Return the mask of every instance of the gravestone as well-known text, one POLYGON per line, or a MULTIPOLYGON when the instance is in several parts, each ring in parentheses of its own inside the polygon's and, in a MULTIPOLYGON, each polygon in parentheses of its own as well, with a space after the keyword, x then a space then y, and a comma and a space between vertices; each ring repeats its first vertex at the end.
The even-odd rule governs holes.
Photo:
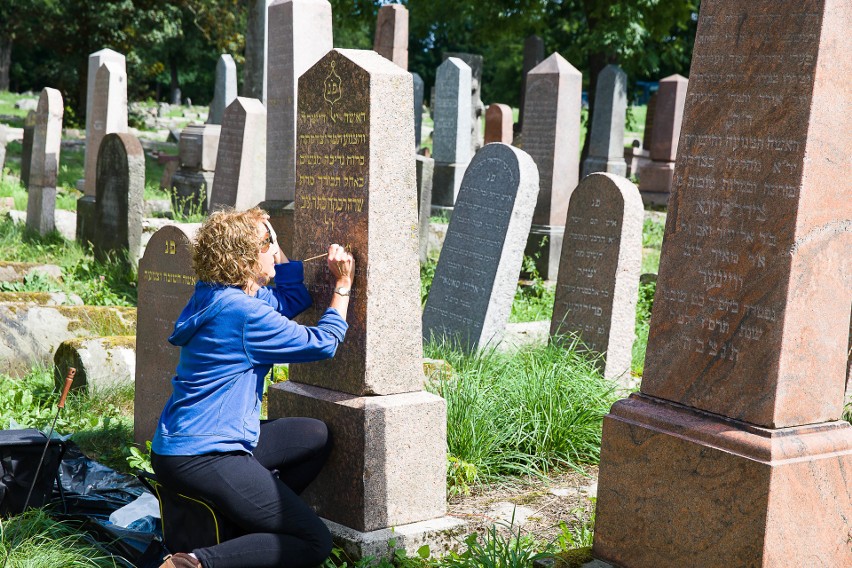
POLYGON ((525 254, 536 259, 536 266, 542 278, 553 281, 557 278, 560 254, 569 199, 579 180, 579 147, 582 74, 558 53, 554 53, 527 74, 527 90, 525 100, 525 120, 523 136, 523 148, 533 159, 538 167, 540 178, 540 189, 532 226, 525 254))
POLYGON ((620 566, 852 566, 852 425, 840 419, 848 359, 849 316, 852 285, 852 204, 848 174, 852 127, 851 115, 837 111, 852 104, 848 81, 852 68, 845 46, 852 21, 852 4, 844 1, 710 0, 702 1, 654 305, 641 392, 616 403, 604 420, 593 554, 620 566))
POLYGON ((30 168, 30 164, 32 159, 33 141, 36 123, 36 111, 29 110, 24 120, 22 146, 21 165, 21 183, 25 188, 29 188, 30 168))
POLYGON ((208 123, 204 125, 189 125, 182 130, 179 141, 179 159, 180 167, 171 177, 170 195, 173 209, 186 215, 207 212, 214 175, 221 131, 221 125, 208 123))
POLYGON ((522 79, 517 130, 520 133, 523 129, 523 115, 525 103, 527 74, 544 60, 545 56, 544 42, 540 36, 532 35, 526 38, 524 42, 522 72, 522 79))
POLYGON ((511 145, 513 140, 513 114, 512 109, 507 105, 498 103, 494 103, 488 106, 486 113, 485 140, 485 145, 494 142, 498 142, 511 145))
POLYGON ((471 157, 483 144, 483 136, 480 124, 485 112, 485 107, 481 98, 482 88, 483 68, 484 64, 482 55, 469 53, 462 53, 444 52, 443 57, 444 62, 451 57, 459 59, 465 62, 471 69, 471 121, 470 125, 471 129, 471 157))
POLYGON ((619 66, 610 64, 605 67, 598 76, 588 156, 583 164, 583 177, 594 172, 607 172, 624 177, 627 169, 624 157, 624 133, 627 104, 627 76, 619 66))
POLYGON ((221 125, 223 114, 225 109, 237 96, 237 84, 236 65, 233 58, 230 54, 222 54, 217 61, 215 76, 215 84, 214 97, 211 103, 207 120, 207 124, 221 125))
MULTIPOLYGON (((95 213, 97 157, 103 137, 110 133, 122 133, 127 132, 128 107, 127 102, 127 78, 122 55, 120 62, 112 55, 99 66, 95 74, 91 115, 91 121, 87 118, 86 152, 84 196, 77 201, 76 240, 82 243, 94 243, 98 229, 94 223, 95 213)), ((90 55, 90 66, 94 59, 90 55)))
POLYGON ((55 210, 57 177, 59 165, 63 115, 64 111, 62 95, 57 89, 45 88, 40 95, 36 115, 36 123, 33 136, 29 175, 26 225, 27 229, 45 235, 55 229, 54 214, 55 210))
POLYGON ((250 0, 245 38, 245 62, 243 72, 242 96, 246 98, 254 98, 265 102, 267 94, 267 72, 268 22, 268 8, 271 0, 250 0))
POLYGON ((434 159, 423 155, 415 155, 416 165, 417 197, 419 206, 418 213, 418 224, 419 256, 421 264, 427 262, 428 243, 434 171, 434 159))
POLYGON ((408 48, 409 16, 407 8, 400 4, 385 4, 380 7, 378 11, 373 50, 404 69, 408 69, 408 48))
POLYGON ((628 386, 630 375, 642 252, 643 204, 637 187, 625 178, 612 174, 596 173, 585 177, 571 195, 566 223, 550 331, 552 337, 570 341, 573 333, 581 340, 578 349, 599 356, 596 360, 605 378, 620 381, 623 386, 628 386))
POLYGON ((154 233, 147 245, 138 270, 138 298, 136 344, 134 419, 134 442, 144 446, 146 440, 152 439, 161 412, 171 393, 171 380, 175 373, 179 358, 180 349, 167 341, 173 331, 175 322, 194 291, 196 277, 192 268, 191 240, 198 225, 167 225, 154 233))
POLYGON ((646 116, 642 144, 642 148, 646 150, 650 149, 653 132, 653 123, 656 110, 657 92, 655 92, 649 97, 646 112, 646 116))
POLYGON ((98 229, 93 243, 95 257, 100 260, 106 260, 111 253, 126 254, 128 262, 133 266, 137 264, 141 250, 142 224, 144 201, 143 197, 145 184, 145 157, 141 144, 135 136, 124 133, 113 133, 104 137, 98 155, 96 207, 96 225, 98 229))
MULTIPOLYGON (((261 205, 270 215, 270 221, 283 244, 292 242, 293 224, 293 209, 291 205, 295 198, 296 140, 297 104, 298 100, 297 83, 300 76, 332 49, 332 9, 328 0, 277 0, 269 6, 270 41, 268 69, 266 193, 261 205)), ((289 255, 292 251, 282 246, 282 250, 289 255)))
POLYGON ((422 133, 422 121, 425 87, 424 82, 420 75, 416 73, 412 73, 413 85, 414 111, 415 150, 419 149, 421 145, 422 133))
POLYGON ((447 338, 467 352, 499 344, 508 321, 523 259, 523 253, 532 220, 538 189, 538 172, 532 158, 523 151, 501 143, 493 143, 483 147, 473 159, 465 174, 423 313, 423 337, 425 341, 447 338))
MULTIPOLYGON (((304 258, 323 252, 331 241, 348 246, 357 260, 345 339, 332 360, 291 366, 289 379, 269 391, 269 416, 311 416, 325 421, 336 441, 325 468, 302 496, 329 524, 336 538, 363 543, 384 536, 383 547, 393 535, 388 529, 436 519, 445 514, 445 404, 442 398, 420 391, 423 380, 419 326, 419 301, 414 160, 397 160, 399 148, 410 148, 413 127, 411 75, 375 52, 334 49, 299 79, 298 161, 296 194, 294 258, 304 258)), ((334 293, 326 264, 322 261, 305 263, 305 283, 315 302, 299 319, 306 323, 317 321, 334 293)))
POLYGON ((650 147, 649 147, 651 162, 645 165, 639 172, 640 190, 646 203, 666 205, 671 190, 681 126, 683 120, 688 80, 680 75, 673 75, 660 81, 660 86, 656 96, 650 147))
POLYGON ((432 205, 444 208, 453 208, 463 175, 471 156, 470 98, 471 68, 461 60, 451 57, 444 61, 437 69, 435 90, 436 94, 433 110, 434 123, 432 156, 435 161, 435 172, 432 205))
POLYGON ((263 200, 265 188, 266 160, 266 109, 259 100, 241 97, 237 97, 225 111, 217 150, 216 169, 209 201, 209 208, 213 210, 223 207, 231 207, 241 210, 250 209, 263 200))

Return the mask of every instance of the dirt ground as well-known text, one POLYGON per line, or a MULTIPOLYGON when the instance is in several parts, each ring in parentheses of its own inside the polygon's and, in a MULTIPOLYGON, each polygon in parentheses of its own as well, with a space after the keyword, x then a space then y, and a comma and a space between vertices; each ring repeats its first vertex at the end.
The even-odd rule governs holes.
POLYGON ((549 479, 530 478, 474 490, 467 496, 456 495, 449 498, 447 514, 470 523, 468 533, 475 531, 482 534, 494 524, 507 533, 514 515, 514 534, 520 529, 522 535, 530 535, 542 542, 552 542, 561 532, 559 525, 561 520, 570 526, 589 519, 594 511, 594 501, 597 491, 597 467, 585 467, 584 473, 569 471, 552 474, 549 479))

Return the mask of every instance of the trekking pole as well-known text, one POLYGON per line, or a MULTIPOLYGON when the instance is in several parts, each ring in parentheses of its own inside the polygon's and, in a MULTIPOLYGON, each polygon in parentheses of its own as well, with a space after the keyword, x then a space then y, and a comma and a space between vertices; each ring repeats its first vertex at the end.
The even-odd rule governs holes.
MULTIPOLYGON (((57 406, 57 411, 52 423, 43 452, 40 459, 31 485, 28 492, 22 511, 26 511, 28 505, 35 485, 37 482, 39 473, 48 449, 51 439, 59 414, 60 410, 64 407, 66 399, 76 373, 76 368, 70 367, 66 376, 65 383, 60 400, 57 406)), ((8 547, 2 566, 2 568, 6 567, 11 551, 11 546, 8 547)))

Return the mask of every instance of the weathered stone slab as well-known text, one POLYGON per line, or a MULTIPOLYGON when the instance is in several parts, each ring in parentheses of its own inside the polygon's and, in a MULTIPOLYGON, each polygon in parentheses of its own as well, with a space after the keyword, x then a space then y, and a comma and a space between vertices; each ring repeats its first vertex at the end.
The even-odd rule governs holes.
MULTIPOLYGON (((293 380, 273 386, 269 392, 269 416, 306 416, 321 420, 327 424, 336 441, 326 466, 301 496, 324 518, 362 532, 407 524, 443 516, 446 512, 446 403, 442 398, 422 391, 374 397, 361 397, 297 383, 293 380)), ((418 379, 423 382, 422 367, 418 379)))
POLYGON ((332 9, 328 0, 275 0, 269 7, 269 66, 267 113, 267 187, 264 200, 283 202, 280 208, 295 200, 296 136, 298 93, 298 78, 311 67, 333 47, 332 34, 332 9))
POLYGON ((385 4, 380 7, 378 11, 373 50, 404 69, 408 69, 408 48, 409 16, 407 8, 400 4, 385 4))
POLYGON ((217 125, 221 124, 225 108, 237 97, 237 78, 236 65, 233 57, 229 54, 222 54, 217 61, 215 76, 214 97, 209 109, 207 124, 217 125))
POLYGON ((22 145, 21 166, 21 183, 25 188, 29 188, 30 166, 32 158, 33 144, 33 140, 37 118, 35 110, 30 110, 27 114, 24 121, 22 145))
POLYGON ((558 266, 566 215, 571 193, 579 182, 579 142, 582 74, 558 53, 554 53, 528 73, 524 125, 523 148, 533 159, 538 167, 540 178, 540 189, 526 254, 537 259, 536 264, 541 276, 549 280, 555 280, 558 274, 558 266), (540 244, 545 237, 545 245, 540 244))
POLYGON ((414 101, 414 115, 415 149, 419 149, 421 145, 422 133, 422 120, 424 99, 425 85, 420 75, 412 72, 414 101))
MULTIPOLYGON (((419 390, 421 381, 419 363, 422 352, 420 337, 415 160, 398 160, 399 149, 409 148, 412 137, 411 75, 373 51, 333 50, 299 79, 298 181, 295 215, 294 258, 306 258, 324 252, 332 241, 349 247, 356 259, 356 270, 349 309, 347 337, 333 360, 296 366, 289 372, 291 380, 360 395, 389 394, 419 390)), ((333 290, 327 267, 321 261, 305 264, 305 282, 314 299, 314 305, 303 315, 303 321, 316 321, 328 306, 333 290)))
POLYGON ((463 173, 471 157, 470 142, 471 138, 470 107, 471 70, 467 64, 457 58, 449 58, 437 69, 433 115, 434 123, 432 156, 436 163, 433 193, 433 205, 452 207, 455 202, 460 186, 463 173))
POLYGON ((626 163, 624 159, 624 133, 627 105, 627 75, 619 66, 610 64, 605 67, 598 76, 588 156, 583 165, 583 177, 594 172, 607 172, 624 177, 626 173, 626 163))
POLYGON ((485 144, 496 142, 508 144, 512 144, 513 138, 513 111, 508 105, 497 103, 490 104, 486 112, 485 133, 485 144))
POLYGON ((517 128, 519 132, 523 130, 523 119, 528 73, 542 62, 545 58, 545 49, 543 39, 536 35, 531 35, 524 40, 522 74, 522 80, 517 128))
POLYGON ((86 150, 85 159, 85 182, 84 191, 87 196, 94 196, 96 192, 96 180, 97 156, 103 137, 110 133, 120 133, 127 132, 127 77, 124 56, 107 50, 90 55, 90 66, 100 59, 101 63, 94 71, 94 83, 91 91, 91 115, 87 114, 86 150))
POLYGON ((266 110, 260 100, 238 97, 225 111, 217 151, 216 170, 211 191, 209 206, 214 210, 218 207, 231 207, 241 210, 249 209, 264 200, 266 180, 266 110))
POLYGON ((533 161, 525 152, 504 144, 495 143, 484 146, 475 156, 465 174, 423 314, 423 340, 447 338, 466 350, 474 350, 499 343, 509 317, 538 190, 538 173, 533 161))
POLYGON ((215 171, 219 142, 221 135, 221 126, 217 124, 208 124, 202 125, 192 124, 185 127, 181 132, 179 143, 179 159, 181 167, 193 170, 215 171))
POLYGON ((660 267, 641 393, 614 405, 604 424, 595 533, 594 555, 619 566, 806 566, 817 562, 829 566, 852 566, 852 478, 852 427, 840 419, 848 364, 850 293, 852 289, 852 203, 847 175, 851 147, 852 117, 836 110, 852 105, 852 93, 847 87, 852 65, 843 47, 852 21, 852 4, 839 0, 797 2, 713 0, 702 2, 660 267))
POLYGON ((61 279, 62 273, 60 266, 50 264, 14 262, 0 261, 0 282, 22 282, 28 277, 38 272, 54 279, 61 279))
POLYGON ((96 210, 96 229, 93 245, 96 258, 104 260, 113 254, 118 254, 120 259, 126 254, 126 260, 132 265, 136 265, 140 256, 144 199, 145 173, 145 155, 139 140, 131 134, 115 133, 104 137, 98 155, 96 210))
POLYGON ((112 334, 133 334, 136 323, 136 309, 98 306, 60 306, 38 305, 32 301, 0 303, 0 369, 14 377, 28 373, 36 363, 52 367, 54 353, 62 342, 72 338, 96 336, 106 332, 112 334))
POLYGON ((54 215, 62 129, 62 119, 64 111, 62 95, 57 89, 45 88, 40 95, 38 103, 29 173, 26 229, 45 235, 55 229, 54 215))
POLYGON ((54 380, 58 390, 64 385, 64 377, 68 368, 73 367, 77 370, 73 385, 74 389, 85 389, 94 394, 105 389, 131 385, 134 379, 136 361, 134 336, 111 336, 113 337, 77 338, 63 341, 55 352, 53 360, 54 370, 54 380))
POLYGON ((174 324, 193 292, 196 279, 192 266, 191 239, 197 226, 179 226, 169 225, 160 229, 151 237, 139 265, 138 276, 138 313, 135 386, 134 427, 134 441, 141 444, 152 438, 161 412, 171 392, 171 381, 178 363, 180 350, 166 341, 174 329, 174 324))
POLYGON ((427 262, 429 227, 430 223, 434 168, 434 160, 428 157, 415 154, 416 166, 417 192, 419 208, 418 211, 418 228, 419 254, 420 262, 423 263, 427 262))
POLYGON ((611 174, 597 173, 586 176, 571 195, 551 323, 551 335, 562 341, 571 341, 570 335, 576 334, 582 342, 577 348, 596 356, 605 377, 626 384, 631 370, 632 348, 635 338, 636 307, 641 267, 644 212, 641 197, 636 186, 625 178, 611 174))
MULTIPOLYGON (((92 176, 96 166, 96 154, 99 148, 100 139, 95 143, 89 144, 89 136, 95 134, 95 120, 103 121, 103 116, 96 117, 95 105, 96 93, 96 78, 98 70, 105 63, 110 61, 113 65, 113 69, 117 69, 126 76, 126 59, 124 55, 108 48, 89 54, 87 65, 86 116, 86 147, 85 164, 92 163, 92 176), (90 149, 95 155, 89 158, 90 149)), ((94 179, 91 179, 91 190, 85 192, 93 197, 95 193, 94 179)), ((87 186, 83 179, 84 191, 87 186)), ((102 108, 96 112, 101 115, 102 108)), ((87 177, 84 170, 84 177, 87 177)))

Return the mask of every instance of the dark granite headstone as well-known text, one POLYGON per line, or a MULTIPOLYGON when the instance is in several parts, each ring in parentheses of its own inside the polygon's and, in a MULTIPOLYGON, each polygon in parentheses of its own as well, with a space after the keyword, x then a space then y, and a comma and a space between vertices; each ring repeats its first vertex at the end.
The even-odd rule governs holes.
POLYGON ((501 143, 494 143, 485 146, 476 154, 465 174, 423 314, 423 336, 426 341, 446 338, 468 351, 494 345, 500 341, 510 314, 538 190, 538 172, 532 158, 523 151, 501 143))
POLYGON ((36 115, 36 123, 32 140, 26 225, 28 229, 44 235, 54 230, 55 226, 54 215, 62 129, 62 122, 64 111, 62 95, 57 89, 45 88, 40 95, 36 115))
POLYGON ((432 155, 436 163, 433 196, 433 205, 444 207, 452 207, 456 198, 464 171, 472 155, 470 141, 470 99, 468 95, 471 83, 471 68, 461 60, 456 58, 448 58, 437 69, 435 89, 436 93, 433 114, 434 123, 432 155))
POLYGON ((523 128, 523 116, 525 103, 527 74, 544 60, 545 54, 544 41, 537 35, 527 36, 524 42, 522 74, 522 85, 520 97, 519 114, 517 125, 517 131, 520 132, 523 128))
POLYGON ((133 135, 122 133, 115 133, 104 136, 98 156, 96 207, 96 232, 93 244, 96 258, 103 260, 113 253, 126 254, 131 265, 135 265, 139 259, 141 244, 145 178, 145 155, 139 140, 133 135))
POLYGON ((22 147, 21 162, 21 183, 25 188, 29 188, 30 166, 32 158, 33 144, 33 139, 36 123, 36 111, 30 110, 27 114, 24 121, 22 147))
POLYGON ((134 412, 134 440, 138 445, 152 439, 160 414, 171 393, 171 380, 175 373, 179 358, 180 349, 166 341, 173 331, 175 322, 193 293, 196 279, 192 266, 191 238, 198 226, 188 225, 175 226, 169 225, 154 233, 147 245, 138 270, 138 304, 137 315, 135 397, 134 412))
POLYGON ((412 73, 413 83, 414 105, 414 115, 415 149, 419 149, 421 144, 422 130, 422 121, 425 87, 424 82, 418 73, 412 73))
MULTIPOLYGON (((615 403, 604 419, 593 552, 598 558, 619 566, 852 566, 852 426, 841 418, 848 360, 850 302, 852 297, 852 203, 849 177, 852 136, 852 108, 852 60, 848 53, 852 4, 846 0, 705 0, 701 3, 640 394, 615 403)), ((664 110, 661 91, 656 116, 664 110)))
POLYGON ((571 335, 576 334, 582 342, 577 349, 603 356, 596 359, 606 378, 620 381, 628 387, 635 334, 636 307, 641 266, 644 211, 641 197, 635 185, 623 177, 610 174, 596 173, 585 177, 572 194, 568 212, 551 324, 551 336, 572 341, 571 335))

